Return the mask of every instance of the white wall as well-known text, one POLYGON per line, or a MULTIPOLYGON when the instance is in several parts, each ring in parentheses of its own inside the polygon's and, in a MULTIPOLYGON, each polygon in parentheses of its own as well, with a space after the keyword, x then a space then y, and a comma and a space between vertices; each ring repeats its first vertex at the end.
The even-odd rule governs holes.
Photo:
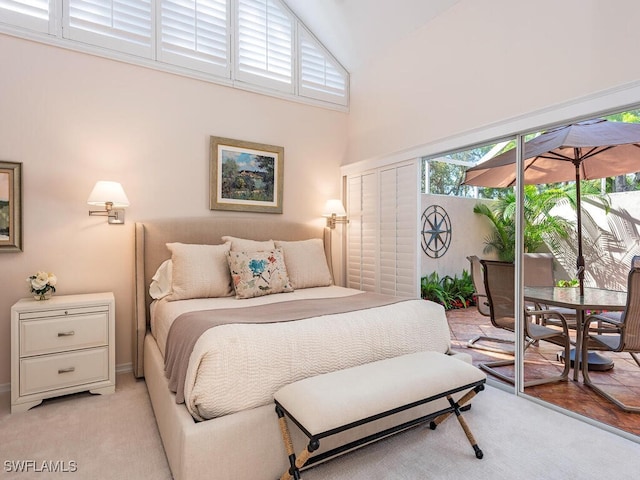
MULTIPOLYGON (((462 0, 431 22, 411 34, 352 75, 350 127, 348 163, 404 151, 530 113, 540 111, 640 79, 640 64, 637 60, 637 20, 640 16, 640 3, 635 0, 541 0, 533 2, 506 0, 462 0)), ((563 120, 550 113, 549 118, 558 121, 563 120)), ((640 102, 640 95, 632 101, 640 102)))
POLYGON ((116 298, 117 365, 130 363, 130 328, 133 308, 133 225, 136 220, 176 216, 229 215, 208 210, 209 135, 285 146, 283 216, 290 220, 324 224, 320 214, 326 198, 340 197, 340 172, 346 149, 346 114, 242 91, 5 36, 0 34, 0 160, 23 163, 24 193, 24 253, 0 253, 0 386, 10 381, 10 306, 18 299, 28 295, 26 276, 40 269, 55 272, 59 278, 58 295, 113 290, 116 298), (100 179, 121 181, 131 202, 124 226, 108 225, 104 217, 89 217, 86 199, 95 182, 100 179))
POLYGON ((451 224, 451 243, 449 248, 440 258, 432 258, 428 256, 421 249, 421 277, 437 271, 440 277, 447 275, 460 277, 463 270, 470 272, 470 265, 467 256, 476 255, 481 258, 494 258, 494 255, 483 253, 485 239, 492 231, 491 224, 486 217, 474 213, 473 209, 476 204, 490 201, 450 196, 423 194, 421 198, 421 213, 431 205, 438 205, 448 214, 451 224))
MULTIPOLYGON (((614 193, 609 195, 610 207, 608 213, 596 204, 590 203, 588 197, 583 199, 582 231, 583 235, 583 251, 585 259, 585 285, 616 290, 626 290, 629 270, 633 255, 640 255, 640 191, 614 193)), ((561 267, 567 272, 567 277, 575 277, 578 239, 576 229, 570 231, 570 237, 566 239, 556 239, 559 247, 552 249, 561 267)), ((576 225, 575 210, 563 203, 552 210, 551 214, 564 216, 576 225)))

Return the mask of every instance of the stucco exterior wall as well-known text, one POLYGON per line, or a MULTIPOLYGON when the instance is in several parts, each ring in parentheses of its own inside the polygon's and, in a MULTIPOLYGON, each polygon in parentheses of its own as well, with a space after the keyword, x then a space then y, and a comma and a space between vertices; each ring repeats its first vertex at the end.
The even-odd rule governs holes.
POLYGON ((421 200, 421 213, 431 205, 438 205, 446 212, 449 217, 451 225, 451 241, 449 249, 441 256, 437 258, 431 258, 421 250, 421 277, 437 271, 440 277, 447 275, 460 277, 463 270, 469 271, 469 263, 467 256, 476 255, 482 258, 494 258, 494 256, 483 253, 484 245, 484 240, 491 231, 490 225, 486 218, 473 212, 474 206, 480 202, 488 202, 486 200, 440 195, 423 194, 421 200))

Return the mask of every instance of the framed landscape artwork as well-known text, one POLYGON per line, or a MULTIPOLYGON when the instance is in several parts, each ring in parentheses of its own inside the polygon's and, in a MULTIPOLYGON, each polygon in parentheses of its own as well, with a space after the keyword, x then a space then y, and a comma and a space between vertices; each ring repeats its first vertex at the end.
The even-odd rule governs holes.
POLYGON ((212 136, 210 143, 210 209, 268 213, 282 213, 284 148, 275 146, 212 136))
POLYGON ((0 252, 13 252, 22 251, 22 180, 21 163, 8 162, 0 161, 0 252))

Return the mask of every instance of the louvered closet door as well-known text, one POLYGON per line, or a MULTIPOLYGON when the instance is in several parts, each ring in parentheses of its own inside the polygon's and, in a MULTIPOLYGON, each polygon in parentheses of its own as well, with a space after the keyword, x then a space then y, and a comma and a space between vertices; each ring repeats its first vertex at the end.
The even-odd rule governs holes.
POLYGON ((361 289, 367 291, 377 291, 377 211, 376 207, 377 195, 377 172, 359 175, 348 178, 347 187, 347 200, 348 216, 350 220, 347 231, 347 287, 361 289))
POLYGON ((384 167, 366 173, 347 176, 347 212, 350 220, 347 237, 347 286, 387 294, 408 297, 415 297, 419 295, 418 282, 418 230, 419 226, 418 209, 419 192, 418 181, 418 161, 384 167))
POLYGON ((380 248, 380 293, 401 296, 415 296, 417 289, 416 264, 417 240, 416 220, 417 214, 416 174, 415 164, 399 166, 380 170, 380 230, 379 234, 380 248))

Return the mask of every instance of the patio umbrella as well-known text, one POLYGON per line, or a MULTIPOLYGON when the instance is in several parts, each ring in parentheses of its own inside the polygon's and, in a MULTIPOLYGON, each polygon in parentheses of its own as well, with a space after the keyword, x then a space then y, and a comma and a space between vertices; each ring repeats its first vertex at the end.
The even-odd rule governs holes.
MULTIPOLYGON (((582 249, 582 230, 580 196, 580 180, 589 180, 616 176, 640 171, 640 124, 620 122, 612 122, 602 119, 594 119, 552 129, 525 143, 524 154, 524 184, 537 184, 576 181, 578 253, 577 258, 577 269, 581 296, 584 291, 584 274, 585 264, 582 249)), ((466 171, 463 184, 488 187, 510 187, 516 184, 516 149, 512 149, 466 171)))

